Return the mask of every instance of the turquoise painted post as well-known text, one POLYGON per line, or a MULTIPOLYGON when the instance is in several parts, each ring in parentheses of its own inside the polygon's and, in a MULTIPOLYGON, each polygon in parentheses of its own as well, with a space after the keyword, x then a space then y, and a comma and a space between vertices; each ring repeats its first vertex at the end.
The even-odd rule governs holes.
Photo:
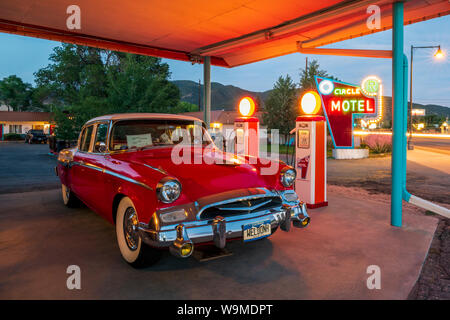
POLYGON ((405 105, 403 101, 404 97, 403 50, 403 2, 395 2, 393 6, 392 50, 392 71, 393 75, 392 88, 392 103, 393 113, 392 126, 393 130, 392 141, 393 145, 391 169, 392 167, 391 215, 391 226, 402 227, 402 193, 403 173, 405 170, 403 160, 403 132, 404 126, 403 122, 405 105))

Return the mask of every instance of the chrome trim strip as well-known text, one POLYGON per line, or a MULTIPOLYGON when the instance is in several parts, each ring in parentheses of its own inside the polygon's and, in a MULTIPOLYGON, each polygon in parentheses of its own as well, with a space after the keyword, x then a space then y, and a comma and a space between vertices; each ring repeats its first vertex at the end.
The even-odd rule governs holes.
POLYGON ((165 175, 168 175, 168 173, 162 169, 157 168, 147 164, 142 164, 145 166, 156 171, 161 173, 165 175))
POLYGON ((136 180, 125 176, 115 172, 96 166, 92 164, 81 162, 72 161, 69 165, 77 165, 92 169, 103 173, 111 175, 123 180, 127 181, 145 188, 149 190, 153 190, 154 189, 147 185, 142 182, 136 180))

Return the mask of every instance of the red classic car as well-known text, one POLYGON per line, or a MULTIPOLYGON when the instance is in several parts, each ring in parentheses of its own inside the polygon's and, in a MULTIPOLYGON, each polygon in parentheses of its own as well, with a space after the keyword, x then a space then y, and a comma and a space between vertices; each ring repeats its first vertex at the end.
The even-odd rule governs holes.
POLYGON ((84 125, 79 136, 77 147, 60 151, 56 173, 62 182, 62 197, 65 205, 72 207, 78 204, 80 200, 93 210, 115 225, 118 244, 123 258, 135 268, 153 264, 159 259, 162 248, 169 248, 171 253, 178 257, 189 257, 198 244, 213 244, 219 248, 224 248, 228 240, 241 239, 245 242, 271 236, 279 227, 285 231, 289 231, 291 224, 299 228, 307 226, 309 221, 305 205, 299 201, 293 187, 296 171, 282 162, 276 162, 278 167, 275 174, 267 175, 262 174, 263 168, 273 163, 254 158, 238 156, 223 152, 215 146, 205 128, 205 124, 196 118, 186 116, 163 114, 117 114, 94 118, 84 125))

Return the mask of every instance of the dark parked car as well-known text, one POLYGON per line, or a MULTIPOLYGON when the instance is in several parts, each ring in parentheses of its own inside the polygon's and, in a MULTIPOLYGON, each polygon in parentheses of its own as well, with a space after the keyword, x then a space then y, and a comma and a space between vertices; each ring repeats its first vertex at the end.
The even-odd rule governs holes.
POLYGON ((35 143, 47 143, 47 137, 44 133, 43 130, 29 130, 26 134, 25 139, 25 143, 30 143, 28 144, 35 143))

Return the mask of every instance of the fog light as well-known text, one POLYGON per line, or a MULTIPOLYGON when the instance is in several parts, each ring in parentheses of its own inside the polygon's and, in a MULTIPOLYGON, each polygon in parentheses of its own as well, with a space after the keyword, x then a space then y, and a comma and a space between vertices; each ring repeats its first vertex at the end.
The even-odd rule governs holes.
POLYGON ((160 216, 161 220, 165 223, 172 223, 185 220, 187 217, 186 211, 184 209, 181 209, 177 210, 165 213, 161 213, 160 216))
POLYGON ((285 200, 289 202, 293 202, 298 201, 298 197, 296 193, 297 192, 291 191, 287 191, 285 192, 284 192, 283 196, 285 200))
POLYGON ((310 220, 310 218, 309 217, 305 218, 305 219, 301 221, 302 226, 307 226, 309 224, 310 220))
POLYGON ((192 253, 193 247, 192 243, 186 243, 182 245, 181 250, 181 254, 183 257, 187 257, 188 256, 192 253))

